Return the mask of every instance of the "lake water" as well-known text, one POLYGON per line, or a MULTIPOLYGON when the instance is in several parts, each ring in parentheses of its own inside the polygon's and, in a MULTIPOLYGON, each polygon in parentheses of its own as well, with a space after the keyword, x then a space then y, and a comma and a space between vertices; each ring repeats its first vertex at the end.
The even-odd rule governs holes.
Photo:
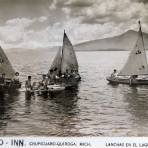
MULTIPOLYGON (((79 64, 79 68, 82 79, 77 89, 72 91, 66 91, 57 95, 52 98, 48 97, 41 97, 37 96, 29 100, 25 100, 25 94, 21 89, 19 93, 13 93, 15 94, 1 96, 0 105, 0 136, 8 135, 10 136, 15 135, 26 136, 30 135, 45 136, 148 136, 148 86, 132 87, 125 85, 121 85, 113 86, 108 83, 105 78, 111 73, 114 68, 121 69, 128 56, 128 52, 122 51, 113 51, 107 52, 77 52, 77 56, 79 64)), ((54 56, 55 56, 55 52, 50 52, 46 50, 28 51, 15 51, 10 50, 7 54, 15 69, 17 69, 20 73, 20 78, 23 83, 26 79, 28 75, 32 75, 34 80, 40 79, 39 73, 47 73, 54 56)))

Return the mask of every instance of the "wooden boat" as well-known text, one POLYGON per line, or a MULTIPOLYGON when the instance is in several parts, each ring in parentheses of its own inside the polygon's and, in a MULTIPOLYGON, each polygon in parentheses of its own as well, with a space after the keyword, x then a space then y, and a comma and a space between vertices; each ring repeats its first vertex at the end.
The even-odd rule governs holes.
POLYGON ((19 82, 20 81, 14 78, 20 74, 14 70, 9 60, 1 47, 0 48, 0 91, 4 92, 7 91, 11 91, 16 90, 20 88, 21 88, 21 83, 19 82))
POLYGON ((66 87, 73 86, 77 84, 81 79, 80 75, 79 74, 79 68, 75 52, 73 48, 72 44, 69 39, 67 35, 64 30, 63 43, 63 44, 62 48, 59 48, 59 49, 56 56, 53 61, 50 68, 48 73, 49 77, 53 77, 51 78, 58 76, 58 79, 54 80, 56 81, 55 83, 59 84, 64 83, 66 87))
POLYGON ((115 84, 122 84, 135 85, 148 85, 148 79, 134 79, 131 83, 130 78, 119 77, 112 79, 114 78, 108 77, 106 78, 110 83, 115 84))
MULTIPOLYGON (((51 82, 47 86, 47 87, 40 89, 40 87, 36 87, 38 88, 33 91, 36 92, 41 95, 47 94, 50 93, 58 93, 63 91, 67 89, 70 89, 76 86, 81 79, 78 70, 79 69, 77 60, 75 52, 71 43, 64 30, 63 43, 63 44, 62 48, 59 48, 59 49, 56 56, 55 57, 47 74, 51 82)), ((44 76, 46 76, 45 74, 44 76)))
POLYGON ((65 90, 65 86, 55 84, 53 85, 48 85, 46 89, 40 89, 42 88, 38 89, 29 89, 25 90, 25 97, 26 99, 30 99, 30 98, 35 96, 37 94, 39 96, 44 96, 50 94, 50 95, 61 92, 65 90))
POLYGON ((133 49, 130 53, 126 63, 119 73, 116 77, 112 77, 112 76, 106 78, 110 83, 115 84, 121 84, 138 85, 148 85, 148 65, 147 61, 146 52, 144 45, 143 34, 141 28, 141 24, 139 20, 139 30, 137 38, 136 43, 133 49))

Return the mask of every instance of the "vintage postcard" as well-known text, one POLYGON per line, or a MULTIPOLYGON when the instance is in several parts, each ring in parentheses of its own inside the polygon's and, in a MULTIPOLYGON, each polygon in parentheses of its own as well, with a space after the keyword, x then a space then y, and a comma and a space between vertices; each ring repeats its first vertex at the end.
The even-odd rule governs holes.
POLYGON ((0 146, 50 147, 99 147, 99 142, 101 147, 148 147, 148 143, 142 138, 142 143, 136 143, 136 137, 148 137, 148 64, 147 60, 148 38, 148 0, 0 0, 0 137, 0 146), (135 137, 135 141, 130 142, 130 137, 135 137), (117 137, 119 138, 105 140, 105 138, 117 137), (30 139, 37 136, 39 140, 30 139), (24 144, 24 140, 31 141, 24 144))

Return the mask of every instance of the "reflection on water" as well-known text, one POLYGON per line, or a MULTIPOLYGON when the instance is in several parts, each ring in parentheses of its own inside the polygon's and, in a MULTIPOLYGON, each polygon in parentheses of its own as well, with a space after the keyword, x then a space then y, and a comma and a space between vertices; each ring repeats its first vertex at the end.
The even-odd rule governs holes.
POLYGON ((15 91, 17 92, 12 92, 8 94, 5 94, 1 92, 0 95, 0 131, 1 135, 5 135, 5 131, 8 124, 9 119, 11 119, 11 108, 12 110, 11 104, 16 103, 14 102, 18 99, 17 97, 19 94, 19 92, 15 91))
MULTIPOLYGON (((148 87, 130 87, 126 85, 109 85, 105 79, 115 68, 119 70, 125 62, 128 56, 128 52, 114 52, 77 52, 78 62, 79 60, 80 73, 82 80, 76 89, 72 90, 67 90, 61 93, 50 96, 40 96, 36 95, 30 99, 25 99, 25 92, 23 91, 24 85, 22 86, 22 90, 19 92, 13 93, 9 95, 7 94, 0 95, 0 135, 19 135, 26 136, 30 135, 47 136, 148 136, 148 128, 147 130, 148 122, 148 87)), ((40 50, 34 51, 16 51, 14 50, 7 53, 12 63, 17 70, 20 71, 20 78, 23 83, 26 80, 28 75, 32 75, 34 81, 39 80, 40 76, 38 74, 47 72, 56 53, 47 50, 41 51, 40 50)))
POLYGON ((63 112, 65 114, 70 115, 74 115, 77 113, 76 108, 77 110, 77 105, 78 95, 77 97, 78 90, 68 90, 64 91, 65 92, 58 94, 60 95, 56 95, 56 97, 50 98, 57 104, 58 108, 58 111, 63 112))
POLYGON ((50 98, 51 101, 56 105, 55 114, 60 115, 56 118, 62 122, 58 122, 57 125, 59 129, 58 134, 58 136, 69 136, 69 135, 73 136, 80 135, 79 131, 75 128, 75 126, 77 122, 77 114, 79 113, 79 109, 77 105, 77 100, 79 99, 77 95, 78 91, 79 90, 76 89, 72 90, 67 90, 62 93, 59 94, 54 97, 50 98))
POLYGON ((147 93, 148 87, 144 86, 146 87, 130 87, 127 93, 125 93, 125 97, 127 102, 129 103, 129 107, 128 111, 132 114, 133 122, 134 123, 132 129, 133 127, 133 133, 135 133, 135 135, 141 136, 145 136, 147 135, 148 117, 148 95, 147 93))
MULTIPOLYGON (((42 117, 36 120, 40 120, 44 121, 45 120, 44 124, 49 127, 51 127, 42 133, 46 133, 50 132, 50 135, 63 136, 76 135, 80 135, 78 131, 76 133, 75 130, 75 126, 74 122, 77 114, 79 110, 78 111, 77 102, 78 98, 77 96, 78 90, 76 89, 72 90, 67 90, 59 94, 54 94, 52 97, 48 96, 35 96, 35 100, 33 99, 27 99, 25 100, 26 110, 26 114, 31 114, 32 112, 31 105, 32 107, 33 102, 36 102, 40 107, 41 114, 39 115, 43 115, 48 116, 48 118, 42 117), (47 121, 50 120, 50 122, 47 121), (46 105, 45 103, 46 101, 46 105), (39 100, 36 100, 37 99, 39 100), (48 124, 50 125, 47 125, 48 124)), ((47 127, 43 127, 41 128, 45 128, 47 127)))

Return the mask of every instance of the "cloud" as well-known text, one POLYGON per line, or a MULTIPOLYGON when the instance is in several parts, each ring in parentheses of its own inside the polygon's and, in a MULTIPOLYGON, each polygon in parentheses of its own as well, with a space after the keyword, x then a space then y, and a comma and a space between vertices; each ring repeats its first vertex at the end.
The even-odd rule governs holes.
MULTIPOLYGON (((84 21, 83 23, 98 23, 102 22, 102 24, 104 19, 104 23, 111 20, 117 22, 128 21, 132 18, 137 19, 141 17, 141 16, 146 14, 142 14, 143 10, 146 9, 144 4, 142 3, 135 2, 131 2, 131 0, 103 0, 105 1, 96 0, 95 2, 88 7, 89 6, 85 6, 85 2, 84 5, 85 7, 82 9, 78 7, 68 7, 67 10, 68 8, 70 12, 69 14, 73 17, 82 16, 84 17, 84 21), (92 22, 89 21, 92 20, 92 22)), ((82 1, 81 4, 82 6, 82 1)))
POLYGON ((53 25, 50 25, 45 28, 42 29, 37 31, 29 29, 27 28, 39 19, 35 18, 32 20, 25 18, 21 18, 23 19, 16 18, 18 19, 14 19, 7 21, 5 26, 1 26, 0 29, 0 33, 1 31, 0 37, 1 43, 4 48, 26 48, 30 49, 35 48, 42 48, 50 46, 57 46, 62 45, 63 31, 65 29, 67 33, 73 44, 83 41, 89 40, 91 36, 92 37, 97 38, 98 36, 98 26, 96 25, 93 26, 84 24, 80 26, 80 19, 78 18, 71 19, 64 22, 65 23, 58 22, 53 25), (88 29, 92 31, 89 34, 88 29))
POLYGON ((66 2, 65 5, 66 6, 74 7, 78 7, 82 8, 85 7, 89 7, 93 5, 94 1, 95 0, 84 0, 86 1, 82 0, 70 0, 66 2))
POLYGON ((24 33, 26 28, 34 22, 36 20, 32 20, 25 18, 18 18, 14 19, 8 20, 4 26, 0 26, 0 38, 3 39, 4 42, 7 43, 16 43, 21 41, 22 40, 23 40, 24 33))
MULTIPOLYGON (((128 30, 129 29, 134 29, 132 28, 138 29, 137 26, 138 26, 135 20, 130 20, 132 21, 126 23, 126 26, 124 22, 117 24, 114 22, 107 22, 103 24, 99 24, 95 23, 91 24, 81 24, 83 17, 78 17, 76 18, 67 19, 67 20, 63 22, 58 22, 51 25, 46 26, 46 27, 39 30, 36 30, 28 28, 28 26, 34 24, 36 21, 37 23, 39 19, 35 18, 32 20, 28 20, 30 19, 23 18, 23 23, 19 23, 22 21, 11 20, 7 21, 6 26, 1 26, 0 29, 0 33, 1 31, 0 37, 1 43, 4 48, 23 48, 28 49, 41 48, 45 48, 51 46, 58 46, 62 45, 63 31, 65 29, 67 34, 69 37, 73 45, 74 44, 79 43, 85 41, 102 38, 108 37, 122 33, 128 30), (135 24, 134 26, 132 25, 135 24)), ((143 29, 145 26, 143 23, 142 25, 143 29)))
POLYGON ((45 38, 45 33, 42 33, 42 30, 37 32, 33 31, 35 30, 30 30, 29 27, 33 24, 37 22, 44 22, 47 18, 42 16, 42 17, 32 19, 24 18, 17 18, 6 21, 5 25, 1 26, 0 27, 0 39, 3 46, 7 48, 22 47, 22 48, 27 46, 27 48, 30 47, 35 48, 38 44, 39 48, 40 41, 43 41, 43 45, 44 43, 44 39, 46 42, 47 35, 45 38))
POLYGON ((38 22, 45 22, 48 18, 46 16, 42 16, 41 17, 40 16, 38 20, 40 21, 38 22))
POLYGON ((144 21, 148 20, 147 16, 148 12, 147 4, 147 0, 84 0, 71 0, 67 1, 63 0, 53 0, 52 5, 50 6, 54 6, 54 9, 62 9, 65 14, 66 14, 66 18, 71 18, 75 17, 76 18, 81 16, 83 18, 81 23, 92 24, 106 23, 110 21, 111 21, 115 22, 119 24, 119 23, 131 21, 131 19, 142 19, 142 21, 144 21))
POLYGON ((139 2, 148 3, 148 1, 146 0, 138 0, 139 2))
POLYGON ((42 16, 46 16, 50 13, 49 10, 49 6, 52 2, 52 0, 0 0, 0 24, 3 23, 8 20, 14 18, 22 18, 20 17, 27 18, 33 18, 42 16))
MULTIPOLYGON (((92 40, 100 38, 108 37, 122 33, 130 29, 138 30, 137 20, 141 20, 143 32, 144 31, 148 32, 148 4, 146 0, 68 0, 37 0, 35 4, 35 0, 21 0, 18 3, 18 0, 14 0, 16 5, 16 14, 15 16, 13 12, 13 17, 9 14, 14 11, 14 8, 12 12, 11 7, 8 7, 11 11, 8 10, 9 13, 6 22, 3 24, 0 23, 0 40, 3 45, 10 48, 14 47, 21 48, 41 48, 49 46, 62 45, 63 30, 66 29, 66 31, 73 44, 89 40, 92 40), (17 11, 21 9, 23 11, 17 11), (45 6, 45 1, 47 2, 45 6), (21 13, 17 16, 19 12, 21 13)), ((3 12, 7 12, 7 8, 5 7, 6 10, 0 10, 0 15, 3 12)), ((1 3, 2 0, 0 0, 0 5, 1 3)))
MULTIPOLYGON (((21 28, 25 28, 29 26, 34 22, 36 21, 36 19, 32 19, 22 18, 16 18, 6 21, 5 25, 6 24, 8 26, 14 26, 15 27, 16 26, 21 28)), ((39 19, 41 19, 40 17, 39 19)))
MULTIPOLYGON (((147 0, 98 0, 94 0, 90 1, 88 0, 84 1, 80 0, 71 0, 66 3, 65 2, 62 9, 66 15, 68 19, 75 18, 80 18, 80 25, 82 26, 86 24, 89 26, 92 25, 92 27, 97 24, 99 28, 102 23, 101 27, 108 26, 110 29, 110 25, 112 27, 111 32, 110 34, 114 35, 116 31, 117 34, 121 33, 129 29, 133 29, 137 30, 137 21, 140 19, 142 23, 143 30, 147 32, 148 32, 148 5, 147 0), (111 24, 109 25, 106 24, 111 24), (118 33, 117 32, 118 29, 118 33)), ((106 30, 104 30, 104 34, 106 34, 106 30)), ((101 30, 102 28, 98 29, 101 30)))
POLYGON ((68 0, 52 0, 52 2, 49 7, 50 11, 51 10, 59 9, 63 7, 67 1, 68 0))
POLYGON ((29 27, 37 23, 38 24, 42 23, 45 21, 47 21, 47 17, 41 16, 42 17, 32 19, 24 18, 18 18, 12 19, 7 21, 4 26, 0 26, 0 41, 1 45, 5 48, 26 48, 24 49, 43 48, 49 46, 55 46, 60 44, 61 42, 63 32, 63 28, 61 31, 61 23, 56 23, 53 25, 49 25, 43 28, 41 28, 37 30, 32 29, 29 27))

